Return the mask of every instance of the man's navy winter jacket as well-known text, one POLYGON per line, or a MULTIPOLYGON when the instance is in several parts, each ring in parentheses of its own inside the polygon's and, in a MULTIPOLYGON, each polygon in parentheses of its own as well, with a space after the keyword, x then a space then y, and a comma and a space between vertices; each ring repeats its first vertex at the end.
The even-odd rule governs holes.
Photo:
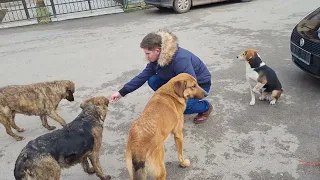
POLYGON ((123 97, 127 94, 132 92, 140 87, 152 76, 156 74, 162 79, 168 81, 173 77, 181 73, 187 73, 191 75, 197 79, 198 83, 201 87, 211 87, 211 75, 204 63, 196 56, 194 54, 187 50, 178 46, 177 40, 175 36, 167 32, 160 32, 159 34, 162 38, 162 46, 158 61, 154 62, 149 62, 145 68, 142 72, 127 83, 124 86, 119 92, 123 97))

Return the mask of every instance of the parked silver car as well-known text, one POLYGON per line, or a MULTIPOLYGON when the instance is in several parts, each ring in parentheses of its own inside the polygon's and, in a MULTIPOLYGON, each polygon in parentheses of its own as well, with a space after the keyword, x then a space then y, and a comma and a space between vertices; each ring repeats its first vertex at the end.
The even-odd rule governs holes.
POLYGON ((201 5, 214 3, 227 1, 242 2, 248 2, 252 0, 145 0, 145 2, 147 5, 151 5, 156 7, 160 10, 161 10, 169 8, 173 8, 177 13, 184 13, 189 11, 191 7, 201 5))

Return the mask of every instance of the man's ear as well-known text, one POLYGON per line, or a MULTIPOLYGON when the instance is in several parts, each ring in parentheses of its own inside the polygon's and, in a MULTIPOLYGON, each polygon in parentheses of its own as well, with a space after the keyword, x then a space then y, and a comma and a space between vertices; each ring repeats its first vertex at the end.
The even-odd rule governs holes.
POLYGON ((155 48, 155 51, 158 56, 161 52, 161 48, 155 48))
POLYGON ((184 81, 177 81, 176 83, 175 81, 174 89, 175 93, 180 97, 184 97, 184 91, 186 88, 186 82, 184 81))

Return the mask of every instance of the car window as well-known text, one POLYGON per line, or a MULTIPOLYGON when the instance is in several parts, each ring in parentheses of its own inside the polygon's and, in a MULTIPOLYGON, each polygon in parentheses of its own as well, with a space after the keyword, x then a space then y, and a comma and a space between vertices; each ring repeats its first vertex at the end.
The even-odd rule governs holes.
POLYGON ((311 20, 319 20, 320 22, 320 12, 318 10, 318 13, 314 16, 309 19, 311 20))

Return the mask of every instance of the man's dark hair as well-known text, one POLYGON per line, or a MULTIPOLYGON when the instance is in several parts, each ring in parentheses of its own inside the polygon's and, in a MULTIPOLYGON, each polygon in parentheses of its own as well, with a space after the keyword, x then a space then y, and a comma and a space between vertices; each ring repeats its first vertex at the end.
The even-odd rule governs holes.
POLYGON ((151 51, 155 49, 156 48, 161 48, 161 36, 155 33, 150 33, 146 35, 142 40, 140 44, 140 48, 147 49, 151 51))

